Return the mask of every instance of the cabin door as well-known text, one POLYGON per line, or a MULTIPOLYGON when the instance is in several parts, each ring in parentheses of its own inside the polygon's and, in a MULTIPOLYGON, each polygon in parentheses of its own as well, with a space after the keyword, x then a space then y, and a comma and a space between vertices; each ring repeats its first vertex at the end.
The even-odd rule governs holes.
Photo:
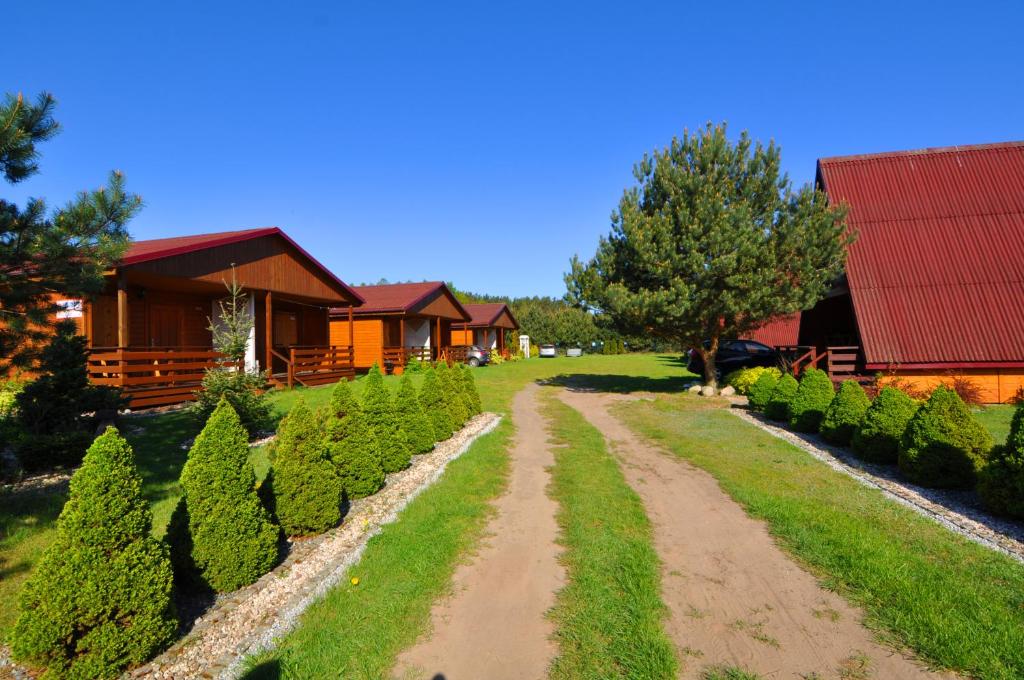
POLYGON ((180 347, 182 343, 184 315, 182 307, 166 305, 151 305, 149 311, 149 346, 154 347, 180 347))

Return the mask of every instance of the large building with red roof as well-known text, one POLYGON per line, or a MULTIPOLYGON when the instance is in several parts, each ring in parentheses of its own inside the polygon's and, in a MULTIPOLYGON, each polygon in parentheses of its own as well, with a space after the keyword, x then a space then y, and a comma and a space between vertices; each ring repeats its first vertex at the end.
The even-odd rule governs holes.
POLYGON ((798 324, 791 318, 763 328, 758 335, 786 344, 811 345, 821 350, 838 345, 859 347, 860 371, 898 374, 924 388, 960 375, 977 382, 988 402, 1008 402, 1024 383, 1024 141, 826 158, 818 160, 817 183, 832 203, 849 205, 848 223, 857 236, 849 251, 845 278, 823 302, 800 315, 798 324))

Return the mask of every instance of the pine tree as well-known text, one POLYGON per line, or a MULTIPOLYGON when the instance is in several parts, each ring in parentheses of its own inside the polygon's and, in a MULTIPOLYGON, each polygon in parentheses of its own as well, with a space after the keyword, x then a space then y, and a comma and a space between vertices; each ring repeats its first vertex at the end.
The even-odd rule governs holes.
POLYGON ((368 425, 378 443, 381 465, 386 474, 405 469, 411 463, 411 451, 400 426, 390 392, 384 382, 382 373, 375 363, 368 373, 364 388, 362 404, 368 425))
POLYGON ((566 278, 569 299, 582 307, 596 310, 624 335, 651 333, 679 347, 694 347, 703 355, 706 384, 717 386, 715 359, 720 339, 742 337, 777 316, 809 308, 826 293, 843 270, 849 238, 845 226, 845 208, 830 206, 824 193, 807 185, 795 191, 781 168, 780 152, 774 143, 756 145, 744 131, 735 143, 729 140, 725 125, 708 125, 703 130, 672 141, 669 147, 646 157, 633 169, 637 184, 625 191, 612 217, 611 234, 600 239, 595 257, 585 263, 574 257, 566 278))
POLYGON ((396 408, 402 429, 413 453, 420 454, 428 452, 434 448, 435 442, 433 428, 424 411, 415 387, 409 375, 404 373, 401 380, 396 401, 396 408))
POLYGON ((302 398, 280 424, 271 468, 261 490, 269 508, 287 536, 300 536, 320 533, 338 524, 341 519, 341 504, 343 495, 342 480, 336 468, 328 456, 327 440, 323 420, 308 407, 302 398))
POLYGON ((273 567, 278 557, 279 528, 273 524, 257 495, 255 474, 249 459, 249 450, 246 430, 227 400, 220 403, 191 447, 180 477, 182 497, 171 519, 168 531, 176 573, 182 581, 195 581, 218 592, 228 592, 254 582, 273 567))
MULTIPOLYGON (((51 212, 43 199, 30 199, 24 209, 0 199, 0 309, 4 309, 3 322, 0 326, 0 374, 11 368, 31 368, 52 329, 51 316, 57 310, 54 293, 68 299, 79 299, 100 292, 104 284, 103 272, 120 258, 129 243, 126 225, 141 208, 141 198, 125 192, 122 174, 113 172, 107 186, 91 192, 83 192, 62 208, 51 212)), ((8 182, 16 183, 38 173, 38 144, 52 138, 61 129, 52 116, 56 103, 51 94, 43 93, 31 104, 20 95, 7 97, 0 105, 0 170, 8 182)))
POLYGON ((56 535, 20 595, 20 614, 9 638, 14 658, 24 663, 47 668, 46 678, 115 678, 129 666, 143 663, 172 640, 178 630, 172 599, 173 573, 166 546, 151 536, 151 515, 131 448, 112 427, 91 444, 81 466, 71 478, 69 498, 57 522, 56 535))
POLYGON ((326 426, 329 455, 339 473, 346 498, 352 500, 372 495, 384 486, 385 474, 381 465, 379 449, 358 402, 352 393, 347 381, 339 381, 333 389, 326 426))
POLYGON ((442 361, 438 363, 437 370, 438 379, 444 399, 454 430, 456 431, 462 427, 469 416, 462 397, 461 385, 454 377, 453 369, 449 367, 447 363, 442 361))
POLYGON ((448 439, 453 435, 454 429, 449 410, 436 369, 432 367, 425 372, 419 395, 422 406, 434 430, 435 441, 440 442, 448 439))

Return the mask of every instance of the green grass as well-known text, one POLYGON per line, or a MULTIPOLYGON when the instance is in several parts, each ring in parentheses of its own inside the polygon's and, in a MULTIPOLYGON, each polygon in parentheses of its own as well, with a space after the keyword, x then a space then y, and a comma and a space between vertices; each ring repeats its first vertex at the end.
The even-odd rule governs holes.
POLYGON ((997 404, 974 409, 974 417, 988 429, 995 443, 1000 444, 1005 443, 1009 433, 1011 422, 1015 407, 1008 404, 997 404))
POLYGON ((562 559, 567 569, 567 585, 560 591, 551 615, 555 622, 560 651, 552 666, 551 678, 675 678, 678 665, 673 645, 660 625, 667 611, 660 598, 660 563, 652 543, 652 529, 639 497, 628 485, 615 459, 608 453, 603 436, 576 411, 550 396, 543 405, 550 421, 557 460, 552 472, 551 496, 560 504, 558 518, 565 550, 562 559))
POLYGON ((724 666, 717 666, 704 670, 701 675, 701 680, 760 680, 760 676, 736 667, 724 666))
POLYGON ((726 491, 753 516, 765 520, 780 544, 832 588, 867 610, 867 622, 885 639, 910 648, 928 662, 981 678, 1024 678, 1024 566, 1000 554, 974 544, 820 463, 804 452, 717 408, 691 397, 681 396, 621 405, 618 409, 632 428, 714 475, 726 491))
MULTIPOLYGON (((617 375, 630 381, 642 375, 641 384, 654 391, 667 391, 681 384, 682 369, 677 356, 644 355, 588 356, 577 359, 531 360, 473 369, 485 410, 505 413, 515 392, 530 381, 549 378, 568 372, 617 375)), ((152 504, 154 535, 162 536, 180 493, 178 478, 188 452, 181 444, 198 434, 198 424, 184 412, 173 412, 149 417, 127 419, 124 424, 128 440, 132 444, 144 485, 143 493, 152 504)), ((67 498, 64 492, 31 493, 0 490, 0 602, 14 603, 33 566, 53 537, 54 523, 67 498)), ((314 408, 324 406, 329 402, 332 386, 271 392, 270 396, 276 420, 282 418, 301 396, 314 408)), ((0 640, 16 618, 16 606, 2 606, 0 610, 0 640)), ((265 474, 268 466, 265 447, 253 449, 251 459, 261 479, 265 474)), ((361 395, 363 380, 352 382, 354 394, 361 395)), ((399 377, 389 376, 384 379, 395 390, 399 377)), ((422 378, 413 374, 414 382, 422 378)))

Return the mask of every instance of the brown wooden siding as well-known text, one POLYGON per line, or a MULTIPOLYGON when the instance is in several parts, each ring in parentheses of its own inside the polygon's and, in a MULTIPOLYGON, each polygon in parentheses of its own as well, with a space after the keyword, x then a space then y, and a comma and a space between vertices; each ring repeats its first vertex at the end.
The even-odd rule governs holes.
POLYGON ((464 330, 456 329, 451 331, 451 343, 453 346, 468 345, 474 344, 474 330, 464 330))
MULTIPOLYGON (((354 323, 354 339, 355 343, 354 350, 354 361, 356 369, 365 369, 370 367, 375 363, 381 364, 383 352, 383 321, 379 319, 356 319, 354 323)), ((343 321, 332 321, 332 326, 341 325, 346 338, 348 333, 348 323, 347 319, 343 321)))

